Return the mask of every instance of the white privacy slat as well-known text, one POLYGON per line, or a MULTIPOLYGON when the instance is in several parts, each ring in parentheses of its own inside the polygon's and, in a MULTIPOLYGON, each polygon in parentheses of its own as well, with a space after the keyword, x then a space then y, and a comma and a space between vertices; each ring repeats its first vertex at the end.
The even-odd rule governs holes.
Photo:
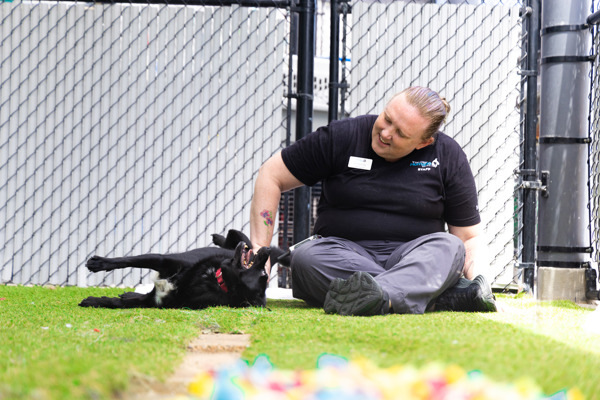
MULTIPOLYGON (((120 202, 124 211, 118 223, 122 225, 123 235, 121 241, 120 255, 133 251, 135 240, 134 232, 135 226, 135 199, 136 167, 137 156, 135 147, 137 139, 135 130, 131 128, 132 109, 135 101, 131 97, 132 93, 131 88, 134 84, 132 66, 134 61, 131 57, 131 49, 137 37, 132 30, 136 25, 133 21, 137 7, 125 7, 119 6, 119 13, 120 37, 119 42, 120 52, 121 76, 119 81, 120 103, 119 107, 122 114, 119 116, 118 131, 125 135, 123 143, 125 153, 123 157, 126 169, 123 173, 123 191, 120 195, 120 202)), ((138 272, 132 271, 126 275, 129 282, 134 280, 138 272)))
POLYGON ((137 116, 136 130, 139 136, 140 150, 143 155, 140 164, 141 168, 136 192, 137 206, 141 215, 136 231, 140 242, 139 254, 151 251, 151 216, 150 211, 152 182, 150 170, 153 160, 148 148, 151 143, 151 137, 147 127, 149 115, 148 111, 148 105, 150 101, 149 85, 150 79, 150 37, 151 33, 150 26, 155 11, 155 7, 141 7, 136 22, 136 31, 140 32, 138 36, 139 52, 135 65, 135 73, 136 85, 134 90, 137 95, 135 112, 137 116))
POLYGON ((185 197, 181 198, 183 211, 180 220, 181 229, 179 241, 185 242, 184 250, 197 247, 196 240, 197 233, 194 222, 197 216, 197 205, 196 198, 198 190, 197 172, 199 168, 197 161, 197 131, 195 131, 193 122, 196 116, 196 94, 193 90, 193 85, 189 83, 194 79, 195 69, 195 45, 197 25, 197 10, 193 8, 186 8, 186 37, 184 45, 184 74, 181 81, 182 89, 181 97, 183 106, 181 115, 182 135, 182 162, 185 166, 182 176, 182 186, 185 192, 185 197))
POLYGON ((186 7, 181 7, 177 9, 176 17, 175 28, 172 33, 175 42, 173 60, 174 58, 171 107, 173 111, 173 121, 170 128, 172 135, 171 144, 174 162, 171 163, 171 180, 174 184, 170 185, 170 197, 174 200, 170 209, 169 219, 171 228, 169 230, 169 240, 171 251, 180 251, 184 249, 179 247, 179 239, 184 233, 184 229, 178 220, 185 211, 187 200, 185 193, 186 189, 185 172, 187 166, 183 150, 184 146, 182 113, 184 108, 184 104, 182 96, 184 88, 183 82, 185 75, 186 60, 185 47, 185 43, 187 39, 187 16, 186 7))
POLYGON ((246 25, 248 9, 237 6, 231 8, 230 20, 231 30, 229 34, 228 45, 225 51, 230 54, 230 60, 226 63, 225 76, 225 90, 229 95, 226 110, 222 111, 222 124, 227 138, 225 146, 223 165, 225 170, 224 179, 224 185, 220 195, 225 206, 219 213, 220 221, 216 222, 218 227, 224 227, 226 221, 234 221, 234 206, 237 195, 241 195, 241 189, 238 194, 235 188, 242 188, 237 177, 239 170, 236 157, 237 151, 242 148, 243 134, 243 127, 236 124, 235 120, 227 110, 239 110, 239 105, 236 101, 236 96, 232 96, 248 77, 248 72, 244 65, 245 60, 241 56, 240 50, 248 45, 243 40, 244 36, 242 32, 246 25))
POLYGON ((54 153, 52 132, 53 122, 52 115, 55 105, 55 69, 57 65, 57 51, 56 47, 58 31, 57 21, 61 11, 56 3, 45 5, 45 17, 47 21, 45 39, 41 43, 41 50, 45 54, 41 62, 41 68, 44 72, 44 78, 45 96, 43 104, 39 109, 41 113, 38 133, 43 141, 43 145, 38 156, 39 168, 42 172, 43 183, 38 193, 42 196, 40 211, 42 221, 38 227, 40 247, 40 261, 38 265, 38 274, 37 278, 39 282, 48 282, 53 269, 49 260, 52 253, 51 235, 52 205, 51 198, 53 190, 52 169, 51 159, 54 153))
POLYGON ((182 115, 185 144, 186 164, 185 177, 186 185, 186 213, 182 221, 184 232, 185 250, 198 247, 197 240, 198 232, 196 220, 199 212, 197 197, 199 190, 199 179, 198 172, 200 168, 198 153, 199 142, 198 121, 200 112, 199 101, 200 94, 195 90, 197 67, 197 43, 199 36, 200 20, 201 16, 198 8, 187 9, 188 17, 186 51, 185 79, 183 97, 185 101, 185 109, 182 115))
POLYGON ((149 234, 151 238, 150 251, 154 253, 162 253, 161 238, 161 216, 162 212, 161 205, 162 182, 161 178, 162 162, 163 162, 161 149, 160 134, 157 127, 157 120, 160 108, 156 103, 160 103, 160 82, 161 76, 160 72, 163 65, 162 50, 162 39, 160 35, 162 27, 162 15, 163 11, 161 6, 157 6, 150 22, 149 38, 148 77, 148 103, 146 111, 147 115, 148 149, 150 160, 147 183, 149 192, 147 207, 150 217, 148 223, 149 234))
MULTIPOLYGON (((152 243, 151 233, 151 197, 152 183, 150 171, 153 160, 152 155, 148 150, 152 138, 147 129, 149 114, 147 110, 151 99, 148 92, 150 77, 150 69, 149 65, 150 55, 150 38, 151 34, 150 25, 154 18, 156 7, 139 6, 134 25, 138 51, 132 54, 137 54, 135 66, 135 77, 136 85, 131 89, 136 96, 135 114, 137 118, 135 129, 138 139, 138 153, 140 157, 137 189, 136 194, 136 217, 142 218, 138 223, 138 227, 135 231, 138 251, 133 250, 131 254, 140 254, 150 252, 152 243)), ((139 276, 147 282, 151 274, 147 271, 139 276)))
POLYGON ((111 164, 109 160, 110 152, 110 144, 108 133, 110 124, 109 115, 111 109, 110 104, 110 59, 106 52, 110 49, 111 38, 109 34, 104 34, 103 27, 110 27, 110 19, 106 13, 103 4, 95 7, 102 9, 101 22, 96 25, 95 33, 98 58, 95 64, 94 74, 97 78, 94 91, 98 99, 95 109, 94 128, 93 136, 97 141, 95 149, 97 168, 94 168, 92 177, 93 195, 89 198, 96 198, 95 215, 95 235, 96 245, 95 254, 109 256, 111 245, 108 241, 108 231, 106 221, 110 207, 110 203, 108 199, 109 189, 108 171, 111 164))
POLYGON ((84 20, 84 33, 83 43, 84 53, 81 76, 82 80, 81 124, 80 128, 81 144, 81 176, 76 189, 79 194, 80 219, 78 225, 78 232, 76 236, 78 241, 76 259, 74 263, 77 267, 77 285, 85 287, 88 283, 88 271, 84 266, 85 262, 91 255, 87 246, 89 242, 89 220, 93 207, 91 203, 90 194, 92 187, 90 180, 90 173, 93 165, 91 154, 92 148, 93 107, 93 90, 94 86, 93 75, 85 72, 93 70, 95 58, 95 42, 94 27, 98 12, 97 7, 91 7, 85 11, 84 20))
POLYGON ((209 172, 207 168, 209 165, 209 152, 208 148, 210 135, 206 126, 210 113, 207 107, 209 98, 207 86, 211 79, 210 74, 209 62, 212 58, 210 51, 209 40, 212 28, 211 24, 214 8, 210 7, 204 7, 198 14, 196 18, 198 27, 195 42, 195 67, 194 74, 195 78, 194 82, 195 84, 194 91, 199 94, 195 99, 198 111, 194 129, 197 133, 198 137, 197 143, 198 167, 198 190, 195 203, 198 213, 196 220, 197 232, 196 242, 200 242, 204 238, 202 233, 207 224, 206 211, 207 190, 209 178, 209 172))
MULTIPOLYGON (((222 99, 218 90, 221 84, 219 74, 219 70, 222 60, 219 51, 223 31, 217 29, 227 23, 224 10, 216 8, 213 11, 213 16, 209 23, 211 23, 211 32, 207 40, 208 56, 210 59, 207 63, 207 68, 206 72, 209 77, 209 80, 204 88, 205 92, 204 97, 208 99, 212 98, 213 94, 218 94, 218 101, 209 103, 207 108, 208 112, 204 119, 201 133, 208 136, 207 145, 207 158, 208 162, 207 169, 207 183, 204 200, 204 208, 203 212, 207 229, 214 230, 215 226, 214 220, 218 207, 216 203, 217 187, 217 181, 219 177, 220 168, 218 154, 222 132, 219 131, 217 121, 219 104, 222 99)), ((204 241, 205 237, 201 236, 200 241, 204 241)))
MULTIPOLYGON (((113 11, 112 17, 115 35, 119 34, 113 42, 113 56, 118 58, 116 73, 114 84, 116 97, 113 106, 118 112, 111 124, 111 130, 118 134, 116 148, 118 156, 117 169, 116 211, 115 232, 117 244, 115 250, 116 255, 129 254, 132 250, 133 245, 132 230, 133 220, 131 216, 133 204, 130 200, 134 182, 133 172, 135 161, 135 133, 128 129, 127 111, 130 107, 128 93, 131 83, 129 49, 134 38, 130 31, 131 25, 131 8, 120 4, 118 6, 109 8, 113 11)), ((135 278, 139 275, 139 271, 130 269, 114 271, 113 276, 115 283, 122 281, 127 285, 135 284, 135 278)))
MULTIPOLYGON (((130 86, 128 50, 132 37, 128 31, 130 23, 129 16, 125 10, 130 7, 112 7, 115 11, 115 24, 118 29, 119 37, 114 46, 118 57, 118 79, 116 83, 118 97, 115 101, 119 115, 110 128, 120 134, 117 144, 119 152, 118 170, 120 171, 118 180, 117 201, 117 237, 120 238, 116 252, 118 254, 124 254, 130 251, 133 243, 131 236, 131 227, 132 223, 131 214, 132 202, 129 201, 134 181, 132 170, 135 163, 135 155, 132 150, 135 142, 135 134, 128 129, 127 118, 127 112, 129 105, 127 94, 130 86)), ((125 276, 130 280, 130 271, 126 271, 125 276)))
MULTIPOLYGON (((245 122, 247 121, 249 114, 248 110, 251 106, 248 101, 250 94, 249 86, 253 80, 240 76, 236 76, 235 79, 237 87, 236 104, 236 108, 241 111, 235 114, 233 119, 237 132, 237 142, 234 156, 231 158, 234 160, 236 172, 234 190, 235 201, 232 211, 236 212, 231 222, 232 225, 225 228, 234 228, 242 230, 249 235, 249 230, 244 225, 244 220, 250 215, 249 210, 245 209, 243 200, 248 189, 251 185, 248 181, 254 172, 252 163, 246 161, 251 159, 253 149, 255 148, 252 143, 253 137, 260 137, 259 132, 254 132, 251 126, 245 122)), ((238 59, 238 67, 241 71, 246 76, 252 72, 256 66, 251 58, 254 50, 248 42, 248 36, 251 32, 248 19, 255 10, 244 10, 244 20, 239 29, 238 34, 238 40, 241 44, 238 54, 236 56, 238 59)), ((263 129, 268 129, 267 125, 263 129)))
MULTIPOLYGON (((13 240, 15 245, 24 249, 24 254, 32 250, 26 234, 30 226, 28 215, 28 187, 30 183, 29 174, 29 155, 31 150, 29 144, 28 135, 19 135, 17 146, 16 162, 19 169, 17 174, 15 198, 15 230, 13 240)), ((28 109, 28 93, 27 74, 31 72, 32 65, 29 60, 30 44, 29 40, 23 40, 19 47, 20 68, 17 73, 18 87, 14 92, 16 111, 15 126, 17 131, 28 131, 27 123, 28 109)), ((31 12, 23 13, 21 23, 18 29, 23 36, 27 38, 31 29, 31 12)), ((31 274, 31 265, 28 258, 23 257, 15 258, 15 267, 21 267, 21 274, 26 276, 31 274)))
MULTIPOLYGON (((217 178, 215 182, 215 195, 216 195, 214 215, 213 221, 208 225, 216 232, 218 227, 223 226, 224 222, 223 210, 225 209, 227 200, 223 194, 227 179, 227 165, 228 161, 227 146, 229 139, 229 135, 226 129, 227 112, 220 106, 215 108, 216 117, 214 121, 216 129, 218 133, 217 139, 217 178)), ((232 17, 239 7, 234 6, 227 9, 222 9, 223 24, 225 28, 221 32, 221 38, 219 42, 215 42, 215 49, 218 53, 218 57, 222 66, 217 69, 214 73, 218 76, 219 88, 213 88, 219 91, 219 96, 222 96, 224 103, 228 94, 226 87, 231 71, 232 39, 231 40, 232 21, 232 17), (221 91, 224 86, 225 90, 221 91)))
POLYGON ((33 210, 30 216, 30 225, 32 230, 29 235, 32 245, 29 261, 34 266, 31 280, 38 283, 45 282, 45 278, 41 276, 43 261, 41 250, 44 239, 41 228, 45 217, 41 211, 44 203, 44 169, 40 167, 44 162, 46 156, 44 151, 45 143, 45 132, 42 128, 45 120, 45 100, 47 96, 47 86, 45 82, 47 74, 46 53, 40 48, 39 44, 47 40, 46 34, 48 30, 48 4, 38 3, 35 19, 39 21, 32 40, 37 44, 32 52, 36 67, 32 73, 30 82, 31 92, 28 107, 30 111, 30 127, 28 131, 35 141, 35 147, 29 156, 34 164, 33 179, 33 187, 29 193, 33 210))
POLYGON ((83 157, 81 150, 81 120, 83 112, 83 106, 81 100, 83 96, 83 88, 82 84, 84 75, 83 61, 85 56, 84 40, 85 36, 85 9, 81 7, 73 7, 72 11, 74 20, 74 26, 68 33, 71 38, 72 48, 72 63, 68 69, 67 82, 69 96, 67 98, 64 121, 61 128, 64 140, 63 151, 69 155, 62 165, 63 182, 63 200, 61 212, 66 221, 63 225, 63 234, 66 239, 62 243, 66 256, 67 284, 72 285, 77 284, 78 250, 80 220, 79 193, 78 188, 81 178, 80 161, 83 157))
MULTIPOLYGON (((24 159, 24 150, 23 145, 24 135, 12 134, 9 139, 9 143, 12 153, 9 157, 8 166, 15 172, 9 178, 9 193, 7 222, 10 227, 8 240, 15 250, 23 246, 22 232, 24 220, 24 211, 22 207, 24 198, 24 190, 22 186, 24 181, 25 173, 22 163, 24 159)), ((21 71, 19 67, 23 62, 24 53, 28 44, 13 41, 12 46, 14 50, 10 56, 10 68, 11 72, 10 81, 10 98, 8 107, 11 113, 8 124, 9 132, 18 132, 22 113, 20 109, 21 97, 21 84, 25 78, 26 71, 21 71)), ((19 32, 19 36, 27 37, 29 25, 27 19, 28 10, 16 9, 12 19, 13 29, 19 32)), ((13 269, 20 276, 29 272, 27 266, 22 264, 26 261, 20 252, 12 259, 13 269)))
MULTIPOLYGON (((8 107, 8 99, 10 99, 10 84, 9 79, 11 75, 9 57, 12 47, 6 39, 0 42, 0 132, 8 131, 8 125, 10 114, 8 107)), ((11 152, 9 148, 9 136, 3 133, 0 137, 0 161, 0 181, 6 182, 7 186, 6 190, 0 190, 0 219, 7 222, 9 217, 9 206, 8 199, 12 192, 8 190, 9 174, 9 170, 7 162, 10 156, 11 152)), ((0 243, 5 243, 0 249, 0 261, 3 265, 0 269, 0 280, 5 281, 11 279, 13 271, 12 260, 14 252, 14 247, 9 241, 12 228, 5 222, 5 228, 0 230, 0 243)), ((0 31, 3 38, 8 38, 12 30, 12 21, 9 16, 16 6, 16 3, 6 4, 0 7, 0 17, 4 23, 0 24, 0 31)))
POLYGON ((169 26, 171 7, 160 7, 157 18, 157 32, 156 36, 157 50, 156 95, 153 107, 153 116, 152 125, 154 141, 154 155, 156 162, 153 171, 159 183, 155 188, 156 201, 153 207, 158 210, 156 224, 152 229, 157 232, 157 248, 160 253, 170 251, 166 238, 168 234, 168 213, 170 202, 168 196, 169 174, 169 167, 171 160, 171 153, 168 149, 167 137, 165 137, 167 120, 159 117, 162 111, 167 109, 169 104, 168 85, 171 73, 169 69, 172 64, 172 54, 170 47, 169 26))
MULTIPOLYGON (((103 38, 103 61, 105 78, 103 82, 103 89, 107 99, 103 108, 104 117, 101 123, 103 132, 105 136, 106 160, 105 174, 101 178, 105 188, 106 214, 102 214, 105 239, 103 255, 116 256, 121 254, 120 244, 122 239, 122 233, 117 222, 122 214, 122 208, 119 203, 119 195, 122 190, 121 176, 124 168, 121 157, 122 141, 123 132, 118 132, 118 124, 120 112, 118 105, 120 96, 119 89, 119 80, 121 75, 120 66, 121 62, 119 48, 120 31, 119 20, 119 7, 111 7, 103 6, 103 21, 106 32, 103 38)), ((122 277, 123 271, 115 271, 107 280, 107 284, 114 284, 115 280, 122 277)))
POLYGON ((56 18, 63 22, 56 25, 55 55, 55 62, 53 70, 49 75, 53 82, 53 90, 50 96, 53 101, 53 108, 49 111, 48 123, 48 130, 49 158, 46 166, 48 170, 48 180, 51 185, 51 191, 49 199, 49 259, 51 267, 49 278, 56 279, 64 282, 66 278, 66 270, 60 249, 60 234, 59 229, 61 225, 60 204, 62 205, 60 167, 62 161, 58 158, 63 154, 60 146, 62 139, 61 134, 56 134, 58 125, 63 117, 65 91, 64 86, 64 79, 66 72, 65 64, 66 46, 65 41, 66 39, 68 8, 61 4, 56 7, 57 14, 56 18))
MULTIPOLYGON (((84 228, 86 232, 86 239, 84 243, 86 250, 84 258, 80 263, 96 254, 101 255, 106 254, 101 244, 105 236, 99 228, 102 215, 99 211, 104 204, 101 200, 104 193, 99 187, 101 173, 100 164, 104 154, 101 150, 102 142, 101 122, 103 113, 102 101, 103 97, 102 84, 104 75, 103 70, 103 47, 102 43, 103 31, 103 14, 104 6, 98 4, 93 7, 93 23, 88 34, 92 42, 90 56, 92 60, 91 76, 90 89, 90 126, 88 131, 90 139, 88 180, 89 180, 89 191, 87 199, 88 216, 84 228)), ((79 267, 86 272, 86 281, 81 281, 81 285, 95 285, 101 282, 99 274, 88 274, 84 267, 79 267)))

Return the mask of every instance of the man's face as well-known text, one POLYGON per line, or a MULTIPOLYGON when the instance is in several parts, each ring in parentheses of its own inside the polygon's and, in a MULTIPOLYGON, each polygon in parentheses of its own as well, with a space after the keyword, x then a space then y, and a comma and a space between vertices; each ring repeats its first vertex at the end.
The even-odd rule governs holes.
POLYGON ((418 109, 408 103, 404 94, 400 94, 392 99, 377 119, 372 130, 372 147, 376 154, 389 162, 395 162, 409 154, 414 150, 422 148, 433 143, 434 139, 430 138, 426 140, 422 139, 426 129, 430 122, 421 115, 418 109))

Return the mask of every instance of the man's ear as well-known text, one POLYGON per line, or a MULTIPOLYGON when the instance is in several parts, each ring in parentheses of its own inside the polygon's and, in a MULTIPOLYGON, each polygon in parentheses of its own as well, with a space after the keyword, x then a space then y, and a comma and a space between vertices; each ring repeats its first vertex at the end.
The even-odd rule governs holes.
POLYGON ((428 138, 430 139, 425 140, 418 145, 416 147, 417 151, 419 149, 421 149, 434 143, 435 139, 432 137, 428 138))

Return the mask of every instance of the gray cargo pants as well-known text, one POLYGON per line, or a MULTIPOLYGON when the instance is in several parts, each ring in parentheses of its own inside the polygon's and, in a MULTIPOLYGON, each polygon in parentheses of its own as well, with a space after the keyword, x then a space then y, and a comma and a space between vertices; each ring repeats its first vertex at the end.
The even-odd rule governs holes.
POLYGON ((376 241, 363 241, 357 242, 335 237, 326 237, 311 241, 293 251, 291 263, 293 295, 313 306, 322 307, 331 281, 336 278, 348 279, 354 272, 363 271, 370 273, 390 297, 394 313, 423 314, 432 301, 444 291, 456 284, 462 273, 465 257, 464 245, 460 239, 448 233, 433 233, 408 242, 376 241))

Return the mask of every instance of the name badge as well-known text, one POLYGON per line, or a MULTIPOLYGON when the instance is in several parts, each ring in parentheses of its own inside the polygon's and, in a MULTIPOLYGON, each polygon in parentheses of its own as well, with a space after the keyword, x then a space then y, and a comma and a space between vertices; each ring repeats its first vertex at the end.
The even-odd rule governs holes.
POLYGON ((350 156, 349 160, 348 165, 349 168, 353 168, 365 170, 370 170, 372 165, 372 159, 362 158, 360 157, 350 156))

